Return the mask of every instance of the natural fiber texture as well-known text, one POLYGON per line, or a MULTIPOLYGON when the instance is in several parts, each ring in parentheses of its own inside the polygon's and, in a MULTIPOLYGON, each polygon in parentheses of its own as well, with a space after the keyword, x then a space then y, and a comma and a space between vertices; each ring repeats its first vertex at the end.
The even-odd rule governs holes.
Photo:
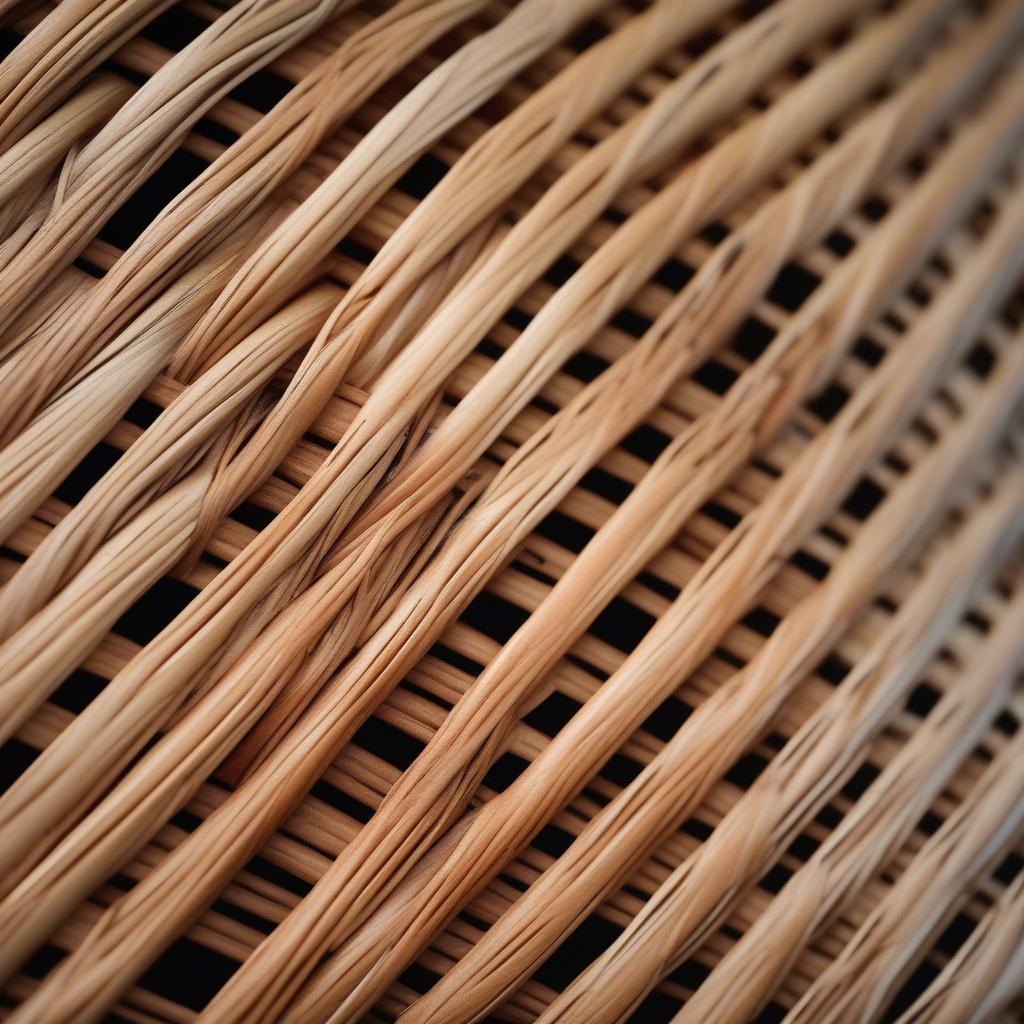
POLYGON ((0 1017, 18 1022, 306 1022, 941 1021, 1011 1021, 1024 1004, 1024 547, 1024 177, 1024 5, 1017 0, 224 0, 0 3, 8 53, 0 63, 0 722, 5 774, 0 799, 0 1017))

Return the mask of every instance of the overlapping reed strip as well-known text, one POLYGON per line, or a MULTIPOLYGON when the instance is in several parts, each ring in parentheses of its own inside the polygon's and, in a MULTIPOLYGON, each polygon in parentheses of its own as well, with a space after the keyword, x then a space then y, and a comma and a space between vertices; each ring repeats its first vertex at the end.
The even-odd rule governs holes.
MULTIPOLYGON (((787 746, 696 855, 683 863, 611 948, 582 974, 545 1013, 543 1021, 615 1021, 639 1002, 659 977, 675 968, 725 915, 736 896, 800 828, 827 791, 814 788, 841 782, 844 766, 915 681, 921 660, 946 634, 947 616, 958 617, 978 580, 972 573, 985 573, 994 552, 978 556, 993 544, 997 559, 1015 528, 982 515, 963 535, 954 552, 945 553, 932 564, 917 602, 906 606, 878 642, 878 650, 865 654, 838 692, 787 746), (618 970, 605 970, 613 957, 618 970), (972 559, 969 571, 960 557, 972 559)), ((974 335, 976 327, 997 308, 1022 267, 1021 224, 1011 215, 1002 220, 972 261, 953 279, 888 360, 892 379, 924 388, 934 387, 974 335), (1001 286, 997 282, 1003 268, 1007 270, 1001 286)), ((1013 488, 1007 510, 1013 518, 1013 488)))
MULTIPOLYGON (((1024 736, 1020 736, 1000 752, 975 789, 917 854, 895 886, 873 910, 836 960, 816 979, 788 1016, 791 1021, 819 1021, 823 1024, 841 1019, 875 1020, 913 968, 924 937, 935 934, 968 884, 1005 855, 1011 843, 1024 831, 1024 793, 1017 773, 1024 753, 1024 736)), ((993 639, 992 654, 1003 658, 1008 676, 1022 663, 1024 647, 1020 639, 1024 615, 1008 616, 1005 627, 1015 629, 1008 637, 1002 624, 993 639)), ((798 873, 793 888, 798 889, 807 879, 798 873)))
MULTIPOLYGON (((188 331, 239 264, 248 248, 280 218, 282 212, 268 204, 236 229, 209 254, 187 270, 121 329, 112 332, 108 341, 31 422, 0 453, 3 483, 0 487, 0 534, 6 540, 88 451, 104 437, 173 354, 188 331), (70 437, 65 428, 69 413, 74 415, 79 429, 70 437)), ((67 303, 55 310, 49 324, 75 323, 91 283, 77 280, 67 303)), ((6 606, 0 619, 0 634, 6 638, 37 609, 28 598, 25 605, 6 606)), ((45 327, 32 335, 30 343, 39 342, 40 353, 47 350, 45 327)), ((99 532, 95 541, 102 542, 107 536, 99 532)))
MULTIPOLYGON (((980 413, 922 459, 835 564, 825 582, 785 617, 757 658, 701 705, 638 778, 593 818, 574 843, 446 976, 408 1012, 408 1020, 470 1020, 500 998, 504 989, 543 959, 598 900, 622 882, 632 867, 697 805, 707 789, 763 730, 806 672, 821 659, 841 627, 874 590, 886 569, 927 531, 929 515, 922 515, 921 497, 935 483, 962 480, 1011 414, 1024 380, 1024 361, 1008 359, 1001 369, 993 420, 980 413)), ((576 773, 600 764, 621 741, 608 736, 618 727, 636 726, 693 663, 691 652, 707 654, 718 635, 713 619, 745 610, 777 560, 785 556, 835 490, 851 484, 893 421, 908 411, 904 386, 884 374, 888 389, 860 388, 846 408, 783 475, 778 485, 712 557, 631 655, 512 786, 484 806, 470 826, 457 827, 450 854, 440 871, 434 851, 431 876, 459 881, 430 883, 412 902, 440 906, 444 890, 468 890, 497 852, 517 847, 540 826, 569 787, 586 781, 576 773), (572 767, 563 759, 571 748, 572 767)), ((296 1015, 331 1004, 299 1000, 293 1005, 296 1015)), ((379 923, 406 907, 382 905, 379 923)), ((330 966, 319 984, 321 999, 329 990, 330 966)), ((345 948, 334 959, 343 964, 357 961, 345 948)), ((427 916, 422 912, 405 923, 415 927, 427 916)), ((358 991, 344 1012, 357 1008, 358 991)))
MULTIPOLYGON (((139 457, 120 460, 103 484, 63 519, 33 553, 27 574, 19 573, 5 586, 0 608, 15 621, 23 615, 30 620, 2 646, 10 673, 3 686, 3 734, 10 735, 57 685, 140 594, 178 562, 186 550, 208 486, 246 434, 247 415, 260 391, 281 364, 310 342, 340 292, 336 286, 322 283, 277 313, 226 357, 234 371, 222 386, 203 388, 172 403, 153 425, 152 435, 160 438, 162 450, 156 458, 143 444, 132 451, 139 457), (190 428, 223 415, 237 431, 234 446, 230 428, 221 443, 195 453, 179 440, 190 428), (58 591, 56 597, 33 618, 25 589, 42 575, 41 584, 58 591), (76 558, 68 540, 77 528, 87 536, 92 558, 76 558), (232 388, 233 382, 243 375, 251 382, 248 387, 232 388), (196 466, 179 481, 182 467, 196 466), (156 498, 138 509, 151 494, 156 498), (136 465, 142 470, 131 479, 136 465), (123 484, 126 475, 133 486, 123 484)), ((208 298, 227 274, 204 276, 205 266, 200 264, 195 288, 189 274, 182 281, 196 303, 175 302, 175 311, 185 315, 208 298)), ((152 336, 141 335, 141 341, 157 348, 152 336)))
POLYGON ((0 155, 0 238, 6 238, 42 192, 54 168, 80 138, 94 130, 119 108, 131 93, 131 86, 113 75, 100 74, 83 87, 36 127, 0 155))
MULTIPOLYGON (((944 728, 927 745, 917 733, 889 763, 852 811, 799 871, 674 1018, 680 1024, 700 1020, 745 1021, 766 998, 779 975, 824 919, 842 907, 898 846, 942 788, 959 761, 982 736, 1001 703, 993 700, 993 679, 1005 690, 1013 681, 1022 656, 1021 626, 1024 621, 1024 601, 1017 597, 1015 611, 1000 623, 981 661, 974 668, 971 688, 943 700, 935 710, 944 728)), ((918 854, 896 888, 897 896, 880 904, 834 964, 814 983, 787 1019, 831 1021, 844 1011, 848 1020, 871 1019, 871 1001, 883 997, 917 948, 914 926, 927 928, 928 918, 941 914, 945 902, 942 896, 918 903, 915 908, 899 903, 899 894, 919 892, 922 884, 935 883, 940 892, 955 892, 1002 851, 1024 826, 1024 799, 1015 770, 1024 751, 1024 733, 1002 750, 978 785, 918 854), (855 960, 872 973, 853 980, 844 969, 855 960), (872 961, 880 942, 895 936, 903 937, 872 961), (890 915, 898 905, 902 918, 892 934, 890 915)))
MULTIPOLYGON (((250 219, 261 203, 371 92, 442 33, 484 5, 478 0, 405 0, 346 39, 329 58, 316 66, 266 117, 261 119, 162 211, 81 304, 73 321, 62 323, 35 340, 34 348, 23 355, 25 365, 34 365, 43 346, 62 380, 86 363, 128 313, 189 269, 228 233, 250 219)), ((133 384, 135 398, 144 374, 131 377, 129 385, 115 375, 104 391, 94 388, 91 404, 109 409, 108 416, 97 424, 84 441, 97 439, 96 431, 116 420, 128 400, 124 388, 133 384)), ((41 482, 21 497, 20 510, 30 510, 32 498, 40 493, 41 482)), ((153 354, 153 375, 170 361, 153 354)), ((71 461, 66 453, 59 466, 51 469, 48 479, 71 461)), ((23 435, 11 442, 24 447, 23 435)))
POLYGON ((93 69, 170 4, 171 0, 73 0, 59 5, 30 32, 0 66, 0 152, 7 152, 57 106, 93 69))
MULTIPOLYGON (((250 442, 247 460, 242 458, 208 501, 215 514, 226 512, 244 480, 263 472, 288 450, 344 378, 361 385, 374 377, 414 332, 408 323, 389 328, 389 321, 441 258, 454 251, 468 267, 451 291, 468 297, 476 316, 494 321, 501 307, 494 289, 501 287, 500 299, 508 302, 545 267, 553 240, 543 232, 561 214, 574 214, 558 243, 561 247, 583 230, 624 186, 651 171, 754 88, 795 49, 785 33, 760 32, 742 32, 719 59, 729 58, 724 73, 699 103, 686 102, 701 77, 693 71, 661 95, 648 114, 635 118, 566 174, 549 195, 550 205, 529 213, 508 238, 489 221, 492 213, 580 123, 575 112, 591 116, 598 96, 587 77, 575 74, 576 62, 476 143, 392 236, 342 300, 294 376, 286 393, 250 442), (588 204, 579 209, 580 192, 587 194, 588 204), (481 312, 480 295, 488 297, 481 312)), ((693 28, 693 18, 681 19, 681 7, 672 4, 651 9, 643 34, 672 39, 693 28)), ((839 22, 851 5, 838 5, 825 20, 802 18, 797 36, 809 39, 817 26, 839 22)), ((784 5, 771 19, 773 27, 793 20, 807 5, 784 5)), ((458 316, 443 311, 459 307, 453 296, 432 323, 459 327, 458 316)), ((436 327, 416 344, 437 345, 440 328, 436 327)), ((377 389, 405 386, 386 379, 377 389)), ((691 15, 708 13, 693 7, 691 15)))
MULTIPOLYGON (((372 310, 378 322, 402 302, 426 274, 562 142, 647 62, 691 27, 695 8, 684 18, 678 5, 664 3, 626 25, 535 94, 510 119, 485 136, 451 171, 452 187, 421 205, 347 294, 344 308, 387 284, 386 296, 378 296, 372 310), (590 90, 595 70, 613 62, 613 73, 601 76, 608 89, 590 90), (466 199, 467 194, 479 196, 479 214, 466 199)), ((27 568, 0 600, 0 636, 26 621, 56 589, 108 535, 97 520, 96 509, 101 506, 108 522, 115 508, 128 508, 147 484, 145 472, 138 476, 137 466, 148 466, 173 444, 180 458, 190 455, 231 418, 235 407, 227 403, 214 411, 202 397, 208 390, 247 397, 262 382, 232 355, 201 376, 108 479, 93 491, 48 546, 45 578, 27 568), (201 421, 183 439, 171 422, 196 400, 207 407, 201 421)), ((192 549, 201 547, 214 523, 262 480, 302 435, 341 379, 330 365, 318 359, 307 376, 292 384, 269 421, 246 447, 249 459, 236 463, 219 478, 216 495, 206 490, 202 506, 207 523, 193 534, 192 549)), ((60 460, 51 462, 45 477, 36 472, 17 498, 8 493, 6 506, 29 510, 70 465, 67 445, 60 445, 60 460)), ((90 396, 75 393, 76 406, 87 396, 91 405, 108 409, 82 443, 97 439, 129 397, 122 387, 100 389, 93 379, 90 396)), ((124 290, 105 281, 81 313, 77 331, 85 331, 113 295, 124 290)), ((31 449, 33 469, 40 465, 40 432, 31 428, 0 456, 0 466, 10 465, 19 450, 31 449)), ((159 368, 162 352, 147 344, 147 367, 159 368)), ((138 243, 106 276, 124 284, 119 268, 138 249, 138 243)), ((172 224, 194 220, 196 212, 187 203, 184 215, 168 217, 172 224)), ((131 376, 133 398, 147 375, 142 371, 131 376)), ((140 259, 144 267, 152 268, 147 244, 140 259)), ((19 480, 13 469, 6 476, 12 488, 19 480)), ((796 52, 788 42, 777 59, 796 52)), ((683 126, 676 124, 676 139, 684 141, 683 126)), ((715 90, 719 105, 728 102, 722 91, 715 90)), ((54 430, 51 443, 57 448, 61 434, 54 430)), ((687 121, 691 137, 700 124, 687 121)), ((279 365, 291 352, 282 352, 274 365, 279 365)), ((112 378, 109 361, 100 370, 112 378)), ((59 426, 55 414, 46 419, 59 426)))
MULTIPOLYGON (((218 100, 239 83, 321 25, 330 16, 350 5, 352 0, 240 0, 155 73, 82 148, 72 153, 36 206, 0 250, 0 290, 4 295, 0 327, 7 328, 37 293, 71 263, 106 220, 180 142, 190 127, 218 100)), ((51 379, 59 363, 45 371, 34 361, 28 364, 15 354, 0 367, 0 383, 11 400, 4 405, 6 430, 25 420, 59 381, 51 379), (9 421, 14 409, 18 419, 9 421)))

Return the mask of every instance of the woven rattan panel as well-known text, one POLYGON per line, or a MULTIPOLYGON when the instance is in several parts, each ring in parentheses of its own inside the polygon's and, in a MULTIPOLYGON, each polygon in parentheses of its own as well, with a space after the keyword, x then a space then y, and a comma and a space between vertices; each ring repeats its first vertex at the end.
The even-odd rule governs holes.
POLYGON ((646 1021, 1017 1020, 1024 981, 1024 626, 1022 420, 1024 5, 1018 2, 476 0, 0 3, 7 57, 0 67, 0 476, 3 775, 0 815, 2 1013, 11 1021, 646 1021))

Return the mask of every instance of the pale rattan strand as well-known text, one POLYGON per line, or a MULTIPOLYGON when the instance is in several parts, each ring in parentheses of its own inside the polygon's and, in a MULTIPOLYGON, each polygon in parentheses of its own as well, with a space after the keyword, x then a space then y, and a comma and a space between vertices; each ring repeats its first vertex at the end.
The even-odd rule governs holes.
MULTIPOLYGON (((502 145, 514 151, 518 159, 524 159, 524 149, 519 140, 520 133, 535 132, 536 128, 530 124, 534 104, 549 117, 562 110, 569 96, 574 116, 579 105, 572 101, 580 88, 579 81, 587 82, 586 73, 589 67, 591 76, 598 61, 602 63, 616 54, 620 45, 630 47, 636 52, 636 39, 657 41, 660 47, 666 37, 670 39, 674 22, 665 23, 664 8, 659 6, 652 14, 659 13, 659 19, 643 24, 644 19, 630 19, 622 32, 609 37, 608 46, 599 46, 592 52, 596 62, 574 62, 545 89, 531 97, 531 102, 517 112, 516 123, 501 131, 507 139, 502 145), (611 44, 615 44, 615 50, 608 52, 611 44), (519 127, 521 121, 530 128, 519 127), (577 71, 581 64, 583 77, 577 71), (624 30, 636 28, 632 34, 624 30)), ((424 254, 425 245, 436 244, 442 227, 456 239, 458 228, 443 211, 452 204, 442 200, 432 205, 438 212, 432 218, 428 212, 428 204, 423 204, 417 212, 417 221, 424 226, 414 233, 408 223, 400 234, 393 237, 385 251, 374 261, 373 270, 381 269, 375 281, 389 283, 392 295, 402 295, 415 280, 414 266, 411 258, 414 254, 420 267, 430 269, 431 257, 424 254), (403 272, 408 283, 403 287, 401 283, 403 272), (405 241, 404 246, 396 244, 401 240, 405 241), (385 252, 390 259, 383 259, 385 252)), ((212 378, 204 377, 202 391, 208 391, 220 386, 232 394, 244 399, 248 388, 260 386, 258 379, 243 387, 237 379, 238 369, 237 364, 233 359, 230 365, 221 367, 212 378), (232 372, 235 376, 221 384, 216 383, 224 374, 232 372)), ((478 168, 477 174, 488 174, 496 178, 500 167, 502 188, 508 191, 508 155, 501 149, 491 157, 484 157, 479 149, 466 161, 469 168, 478 168)), ((13 623, 25 620, 38 605, 39 597, 31 598, 23 589, 16 599, 11 591, 6 595, 5 606, 0 613, 0 622, 13 623)), ((117 483, 111 480, 110 493, 103 497, 94 490, 96 502, 105 506, 107 516, 116 517, 116 510, 109 505, 112 500, 126 508, 140 489, 147 486, 144 480, 127 487, 123 478, 117 483)), ((309 417, 303 415, 303 409, 285 401, 274 411, 279 423, 287 424, 291 439, 288 448, 309 426, 309 417)), ((265 425, 249 447, 268 468, 276 464, 273 453, 283 440, 265 425)), ((563 127, 560 119, 555 125, 558 131, 553 140, 549 131, 538 136, 539 152, 535 154, 526 146, 525 153, 528 157, 527 168, 535 168, 544 154, 549 153, 560 137, 577 122, 571 120, 563 127)), ((104 293, 91 298, 88 308, 89 313, 98 304, 101 309, 107 305, 108 297, 119 291, 112 285, 108 290, 107 281, 118 277, 122 260, 118 261, 98 291, 104 293)), ((52 579, 59 561, 70 559, 72 550, 81 552, 81 547, 66 536, 60 543, 61 554, 56 562, 52 556, 47 558, 48 574, 52 579)), ((78 396, 79 401, 88 400, 99 405, 110 403, 116 409, 118 400, 123 401, 118 393, 96 388, 87 396, 78 396)), ((174 432, 167 423, 155 424, 151 431, 155 441, 165 449, 175 441, 174 432)), ((104 535, 95 520, 82 522, 78 529, 89 536, 91 550, 96 547, 104 535)), ((235 478, 243 477, 246 489, 251 490, 262 474, 244 465, 233 471, 235 478)), ((477 186, 487 198, 485 202, 496 205, 502 195, 486 185, 486 181, 477 186)), ((315 369, 315 380, 331 379, 330 364, 318 363, 315 369)), ((156 452, 137 449, 137 457, 149 467, 157 458, 156 452)), ((208 433, 216 429, 219 422, 208 413, 202 419, 203 430, 208 433)), ((218 407, 218 417, 230 418, 233 410, 230 405, 218 407)), ((471 183, 463 182, 447 195, 452 196, 469 189, 471 183)), ((368 295, 381 286, 372 279, 365 284, 368 295)), ((201 444, 204 436, 193 429, 191 444, 201 444)), ((385 296, 377 300, 375 308, 387 309, 389 303, 385 296)), ((83 311, 83 328, 94 323, 94 318, 83 311)), ((208 497, 204 503, 204 509, 220 503, 208 497)), ((59 471, 59 467, 67 464, 66 460, 51 467, 51 475, 59 471)), ((131 467, 119 467, 119 472, 130 475, 131 467)), ((364 281, 370 274, 361 276, 357 285, 364 287, 364 281)), ((42 483, 33 481, 33 490, 36 494, 42 483)), ((354 288, 348 295, 347 302, 354 302, 354 288)), ((25 503, 31 502, 34 494, 25 494, 25 503)), ((75 518, 85 515, 86 510, 81 507, 75 518)), ((670 13, 678 19, 677 8, 672 8, 670 13)), ((183 453, 179 439, 177 458, 183 453)), ((579 119, 585 120, 586 105, 579 119)), ((103 419, 97 425, 100 429, 107 420, 103 419)), ((460 205, 460 213, 468 208, 460 205)), ((21 574, 22 581, 28 577, 21 574)), ((131 379, 138 380, 139 374, 131 379)))
POLYGON ((917 1021, 960 1020, 973 1023, 995 1018, 1018 994, 1017 980, 1024 966, 1024 879, 1019 876, 998 897, 995 903, 984 916, 971 936, 922 995, 900 1018, 901 1024, 917 1021))

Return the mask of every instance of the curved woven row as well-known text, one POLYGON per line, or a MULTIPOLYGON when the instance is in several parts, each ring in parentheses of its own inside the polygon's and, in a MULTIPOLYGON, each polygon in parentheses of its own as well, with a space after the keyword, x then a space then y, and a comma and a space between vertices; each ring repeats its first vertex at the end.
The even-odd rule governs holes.
POLYGON ((0 1010, 12 1021, 655 1021, 1010 1020, 1019 1007, 1024 849, 1021 707, 1022 348, 1024 8, 1017 0, 764 0, 570 0, 274 0, 78 3, 0 5, 11 51, 0 65, 0 735, 5 756, 0 808, 0 1010))

